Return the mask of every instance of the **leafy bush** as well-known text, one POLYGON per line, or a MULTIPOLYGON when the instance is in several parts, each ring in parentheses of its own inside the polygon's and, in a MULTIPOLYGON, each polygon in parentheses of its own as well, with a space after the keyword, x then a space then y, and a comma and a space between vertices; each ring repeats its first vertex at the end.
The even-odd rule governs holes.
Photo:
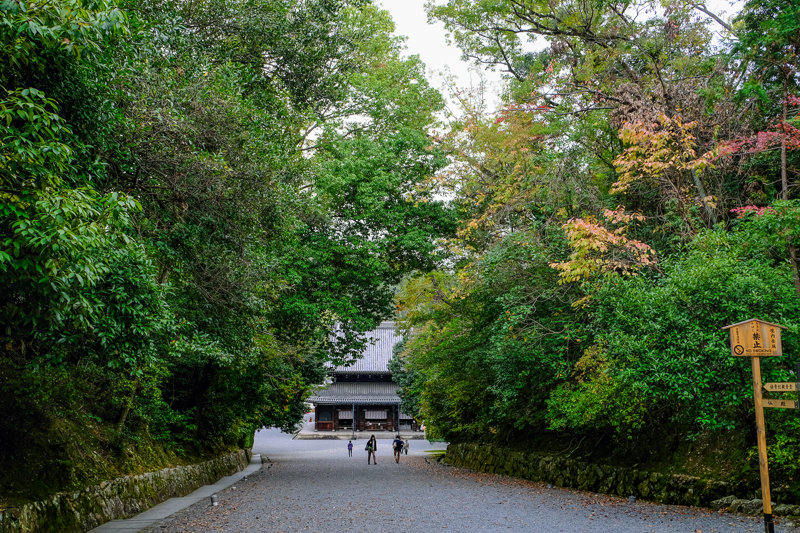
MULTIPOLYGON (((767 359, 762 366, 765 380, 786 380, 799 357, 795 354, 800 304, 794 290, 789 265, 775 264, 768 246, 754 237, 749 227, 743 225, 737 233, 715 230, 700 234, 684 253, 662 264, 663 274, 654 277, 608 278, 592 293, 591 322, 594 344, 576 365, 571 379, 554 391, 548 403, 551 429, 580 431, 611 431, 624 441, 642 441, 649 432, 668 431, 668 427, 689 436, 704 431, 719 431, 752 426, 752 383, 748 359, 732 357, 724 326, 751 318, 758 318, 786 325, 783 337, 785 355, 779 360, 767 359)), ((793 443, 777 430, 777 438, 785 456, 793 443)))

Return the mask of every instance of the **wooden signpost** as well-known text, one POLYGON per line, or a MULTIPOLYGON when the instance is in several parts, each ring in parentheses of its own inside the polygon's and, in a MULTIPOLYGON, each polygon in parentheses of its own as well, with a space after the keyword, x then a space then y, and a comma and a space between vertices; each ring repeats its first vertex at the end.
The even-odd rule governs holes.
POLYGON ((796 382, 787 382, 783 383, 764 383, 764 389, 769 392, 795 392, 800 390, 800 383, 796 382))
POLYGON ((769 383, 763 386, 761 380, 760 357, 782 356, 782 347, 780 333, 783 326, 755 319, 752 319, 722 328, 729 330, 732 355, 736 357, 751 357, 759 460, 765 530, 765 533, 774 533, 774 523, 772 517, 771 496, 769 482, 764 415, 763 407, 786 408, 798 408, 798 402, 793 400, 762 399, 762 387, 769 391, 781 392, 797 390, 797 383, 769 383))
POLYGON ((763 406, 766 407, 777 408, 798 409, 798 402, 794 400, 770 399, 763 399, 763 406))
POLYGON ((780 331, 784 326, 754 319, 727 326, 722 329, 729 329, 732 355, 739 357, 751 357, 782 356, 782 346, 780 336, 780 331))

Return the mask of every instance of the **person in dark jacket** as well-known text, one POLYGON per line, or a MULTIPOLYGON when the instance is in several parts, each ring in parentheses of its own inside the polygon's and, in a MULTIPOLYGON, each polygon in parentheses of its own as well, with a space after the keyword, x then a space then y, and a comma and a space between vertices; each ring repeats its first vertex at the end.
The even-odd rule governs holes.
POLYGON ((376 437, 372 434, 370 438, 367 442, 365 449, 368 453, 368 464, 370 464, 370 458, 374 459, 374 464, 377 464, 376 454, 377 446, 376 437))
POLYGON ((401 438, 399 433, 394 440, 392 445, 394 451, 394 455, 396 463, 399 463, 400 456, 402 452, 404 446, 404 442, 401 438))

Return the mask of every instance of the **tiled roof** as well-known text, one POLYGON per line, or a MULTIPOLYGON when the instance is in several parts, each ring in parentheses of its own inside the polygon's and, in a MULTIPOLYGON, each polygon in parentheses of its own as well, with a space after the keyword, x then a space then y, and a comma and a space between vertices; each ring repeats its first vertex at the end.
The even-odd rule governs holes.
POLYGON ((325 389, 318 390, 315 395, 311 396, 307 401, 318 404, 399 404, 401 400, 397 393, 398 385, 391 382, 335 382, 325 389))
POLYGON ((334 374, 350 374, 361 373, 384 374, 390 373, 388 367, 388 363, 392 356, 392 352, 394 345, 402 339, 395 332, 394 322, 382 322, 377 329, 366 333, 367 338, 369 343, 364 352, 363 356, 357 361, 350 365, 344 366, 339 366, 334 369, 334 374), (373 342, 369 342, 372 338, 373 342))

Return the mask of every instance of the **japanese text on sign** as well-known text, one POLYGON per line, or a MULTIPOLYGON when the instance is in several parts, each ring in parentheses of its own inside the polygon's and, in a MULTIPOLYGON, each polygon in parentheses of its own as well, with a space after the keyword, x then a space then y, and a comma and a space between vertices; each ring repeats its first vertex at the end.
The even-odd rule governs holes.
POLYGON ((796 400, 765 399, 763 401, 763 406, 766 407, 777 408, 796 409, 798 408, 798 404, 796 400))
POLYGON ((767 391, 772 392, 792 392, 800 390, 799 384, 796 382, 779 382, 777 383, 765 383, 763 388, 767 391))
POLYGON ((758 320, 750 320, 745 322, 729 326, 732 355, 742 357, 754 357, 777 356, 782 355, 782 347, 779 326, 758 320))

